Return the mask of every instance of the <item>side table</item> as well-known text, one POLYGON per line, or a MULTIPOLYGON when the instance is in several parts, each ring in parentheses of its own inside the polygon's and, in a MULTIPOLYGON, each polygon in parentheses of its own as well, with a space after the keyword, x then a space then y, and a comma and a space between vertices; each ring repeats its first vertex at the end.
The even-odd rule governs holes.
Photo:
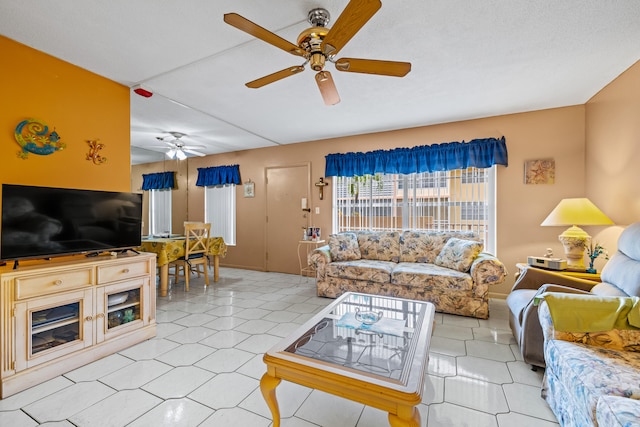
POLYGON ((517 263, 516 266, 518 269, 515 276, 516 280, 522 272, 529 268, 543 270, 571 277, 588 280, 596 282, 600 282, 601 281, 599 273, 588 273, 584 271, 556 270, 546 269, 539 267, 530 265, 526 263, 517 263))
POLYGON ((307 259, 310 249, 314 249, 321 245, 325 243, 325 240, 300 240, 298 245, 297 252, 299 262, 300 272, 300 277, 309 277, 308 274, 315 274, 315 268, 307 263, 307 259), (305 264, 303 265, 301 254, 301 248, 305 248, 304 255, 305 253, 305 264))

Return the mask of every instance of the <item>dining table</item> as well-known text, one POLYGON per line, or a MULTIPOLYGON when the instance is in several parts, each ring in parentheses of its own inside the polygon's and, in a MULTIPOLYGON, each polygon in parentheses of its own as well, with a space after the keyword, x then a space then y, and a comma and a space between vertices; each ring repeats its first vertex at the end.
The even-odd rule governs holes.
MULTIPOLYGON (((167 296, 168 288, 169 264, 185 255, 186 247, 186 236, 172 236, 168 237, 143 237, 139 251, 155 253, 157 256, 157 265, 159 269, 160 283, 158 295, 162 297, 167 296)), ((208 255, 213 260, 214 282, 217 282, 219 278, 219 257, 226 257, 227 247, 222 237, 210 237, 208 255)))

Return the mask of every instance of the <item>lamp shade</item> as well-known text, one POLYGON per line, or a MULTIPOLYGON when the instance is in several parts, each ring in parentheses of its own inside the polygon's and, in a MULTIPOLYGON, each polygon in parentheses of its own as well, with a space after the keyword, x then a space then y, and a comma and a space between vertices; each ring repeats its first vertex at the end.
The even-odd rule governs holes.
POLYGON ((541 224, 543 226, 560 226, 583 225, 610 225, 614 222, 609 218, 587 198, 570 198, 562 199, 558 204, 541 224))

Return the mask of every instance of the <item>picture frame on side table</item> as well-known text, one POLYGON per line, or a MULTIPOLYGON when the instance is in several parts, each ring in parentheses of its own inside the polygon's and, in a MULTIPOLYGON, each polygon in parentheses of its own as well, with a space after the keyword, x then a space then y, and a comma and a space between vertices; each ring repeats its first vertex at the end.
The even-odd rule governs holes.
POLYGON ((247 198, 253 198, 255 195, 255 183, 250 181, 248 182, 243 184, 244 193, 244 197, 247 198))

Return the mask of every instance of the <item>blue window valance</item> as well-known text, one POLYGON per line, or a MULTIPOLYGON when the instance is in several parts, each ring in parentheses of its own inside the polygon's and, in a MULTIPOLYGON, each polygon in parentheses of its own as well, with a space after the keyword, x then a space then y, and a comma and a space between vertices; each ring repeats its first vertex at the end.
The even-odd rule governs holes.
POLYGON ((143 179, 142 190, 160 189, 175 188, 175 172, 160 172, 162 173, 142 174, 143 179))
POLYGON ((222 166, 203 168, 198 168, 198 177, 196 182, 196 186, 211 186, 229 184, 235 184, 237 185, 241 183, 239 165, 230 165, 228 166, 222 166))
POLYGON ((469 142, 453 142, 398 149, 326 155, 326 161, 325 176, 346 176, 344 177, 371 175, 378 173, 389 174, 405 174, 465 169, 469 167, 487 168, 496 164, 508 166, 508 158, 505 137, 500 138, 476 139, 469 142))

